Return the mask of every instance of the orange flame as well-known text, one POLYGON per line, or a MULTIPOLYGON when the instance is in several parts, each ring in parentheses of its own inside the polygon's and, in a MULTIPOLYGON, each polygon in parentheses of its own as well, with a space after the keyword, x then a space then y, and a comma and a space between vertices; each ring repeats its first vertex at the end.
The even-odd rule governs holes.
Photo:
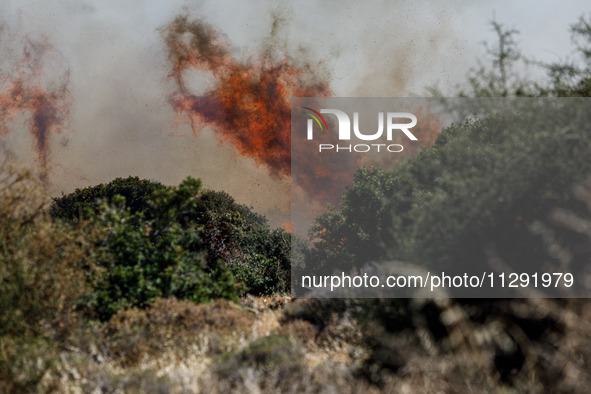
POLYGON ((309 96, 322 97, 331 95, 328 83, 320 79, 309 66, 296 66, 289 57, 275 61, 270 54, 263 54, 250 61, 240 61, 231 56, 229 47, 212 27, 201 21, 189 21, 186 16, 178 16, 165 30, 165 38, 172 67, 171 77, 175 80, 178 90, 170 100, 177 112, 188 114, 191 119, 194 133, 199 132, 194 120, 213 126, 221 139, 234 145, 239 152, 268 167, 273 174, 280 176, 289 176, 291 159, 290 149, 290 121, 291 117, 290 96, 309 96), (199 96, 187 92, 183 74, 187 68, 211 72, 216 79, 216 85, 211 91, 199 96))
POLYGON ((291 221, 286 221, 281 224, 281 227, 285 230, 290 233, 292 232, 292 225, 291 221))
MULTIPOLYGON (((248 61, 241 61, 232 56, 232 49, 214 28, 202 21, 190 21, 187 16, 179 15, 164 29, 164 39, 167 46, 171 69, 170 78, 176 83, 176 91, 170 96, 170 102, 179 116, 188 115, 194 135, 201 127, 212 126, 221 141, 232 144, 240 153, 267 167, 273 175, 287 177, 291 175, 292 144, 300 167, 294 177, 293 184, 304 191, 318 202, 338 204, 343 193, 352 183, 354 171, 363 164, 363 155, 310 155, 302 149, 306 145, 300 141, 291 141, 291 109, 289 97, 327 97, 332 95, 328 82, 321 78, 311 65, 298 63, 286 56, 281 59, 276 59, 266 51, 248 61), (201 95, 195 95, 188 91, 185 79, 187 70, 205 71, 211 73, 215 81, 213 88, 201 95)), ((429 124, 418 130, 422 147, 432 145, 437 133, 437 125, 429 124)), ((417 154, 417 147, 397 156, 396 162, 407 156, 417 154)), ((328 134, 318 135, 318 141, 331 142, 328 134)))
POLYGON ((56 89, 49 91, 44 88, 41 83, 43 67, 43 57, 55 50, 47 42, 27 40, 24 46, 22 59, 18 62, 16 75, 0 75, 0 135, 10 132, 7 123, 16 119, 19 114, 25 112, 30 112, 30 117, 28 121, 31 133, 34 139, 34 148, 42 170, 42 181, 47 182, 47 174, 49 162, 49 137, 51 132, 60 133, 69 114, 72 102, 72 98, 69 88, 69 70, 64 74, 56 89))

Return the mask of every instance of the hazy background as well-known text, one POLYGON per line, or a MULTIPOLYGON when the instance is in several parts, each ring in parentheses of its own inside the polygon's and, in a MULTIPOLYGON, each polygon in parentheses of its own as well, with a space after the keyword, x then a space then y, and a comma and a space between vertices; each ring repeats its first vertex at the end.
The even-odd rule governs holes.
MULTIPOLYGON (((207 188, 227 191, 239 201, 266 215, 274 226, 289 220, 290 192, 288 181, 270 175, 268 170, 237 154, 232 146, 219 144, 210 129, 203 129, 196 138, 184 118, 179 120, 167 100, 175 88, 167 76, 170 71, 160 30, 180 12, 202 19, 214 26, 234 48, 235 55, 247 59, 266 45, 291 56, 308 58, 329 81, 335 96, 392 96, 425 95, 425 87, 436 85, 445 93, 453 94, 457 85, 465 81, 466 71, 485 55, 482 41, 496 42, 488 21, 494 18, 508 27, 520 30, 518 41, 525 56, 555 62, 571 55, 569 25, 588 9, 585 1, 497 1, 493 2, 455 1, 422 2, 396 1, 345 2, 341 1, 156 1, 134 0, 82 1, 78 0, 10 1, 0 2, 0 74, 7 78, 21 55, 24 41, 46 39, 56 49, 47 62, 44 79, 48 84, 69 68, 73 103, 66 131, 50 136, 50 189, 54 196, 130 174, 175 185, 189 175, 200 178, 207 188), (273 21, 281 21, 272 44, 269 37, 273 21)), ((0 150, 8 151, 25 163, 35 163, 32 142, 26 123, 27 113, 8 125, 12 132, 0 136, 0 150)), ((187 79, 194 94, 211 85, 211 76, 195 74, 187 79)), ((521 71, 535 76, 538 70, 530 69, 521 71)))

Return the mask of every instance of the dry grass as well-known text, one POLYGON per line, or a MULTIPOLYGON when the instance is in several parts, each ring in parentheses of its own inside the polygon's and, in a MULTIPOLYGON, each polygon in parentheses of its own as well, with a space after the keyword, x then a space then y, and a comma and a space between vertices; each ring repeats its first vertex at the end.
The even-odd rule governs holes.
MULTIPOLYGON (((373 386, 369 383, 358 379, 353 372, 363 357, 356 358, 350 347, 344 346, 340 338, 330 345, 326 336, 321 335, 313 325, 302 320, 287 321, 283 319, 284 307, 279 308, 262 297, 250 298, 240 305, 222 300, 207 305, 196 305, 190 302, 171 299, 160 300, 146 310, 129 310, 118 313, 106 324, 91 327, 85 332, 80 332, 77 345, 61 351, 51 379, 45 374, 45 387, 55 387, 60 391, 141 392, 145 391, 172 392, 227 392, 231 390, 245 392, 315 392, 330 390, 334 392, 357 392, 360 387, 365 391, 373 386)), ((338 326, 351 324, 334 320, 329 330, 344 330, 338 326)))
POLYGON ((103 329, 103 345, 104 353, 125 367, 134 366, 158 357, 164 352, 172 353, 182 358, 193 353, 206 356, 216 355, 237 347, 252 337, 255 320, 254 314, 226 300, 219 300, 211 304, 197 305, 191 302, 172 299, 161 299, 145 310, 130 309, 120 312, 113 316, 103 329))
MULTIPOLYGON (((79 338, 80 346, 57 350, 34 344, 29 346, 38 356, 43 349, 59 354, 50 379, 45 375, 45 387, 53 387, 58 391, 85 392, 203 392, 208 393, 237 392, 264 393, 287 392, 408 392, 442 392, 446 393, 485 392, 515 393, 522 392, 586 392, 589 382, 588 362, 591 358, 591 349, 587 327, 591 327, 591 307, 584 301, 558 307, 547 300, 527 300, 510 302, 503 307, 522 317, 559 313, 552 318, 560 319, 559 330, 548 323, 545 331, 535 338, 527 331, 521 339, 509 318, 500 319, 496 312, 483 322, 472 322, 467 315, 444 319, 448 335, 437 339, 419 322, 415 328, 394 333, 374 324, 360 326, 348 317, 334 314, 323 330, 304 319, 285 318, 286 308, 276 309, 253 308, 252 300, 245 306, 222 301, 206 305, 195 305, 189 302, 168 299, 160 300, 147 310, 130 310, 117 314, 106 324, 89 329, 86 339, 79 338), (514 350, 511 340, 524 350, 523 364, 501 376, 498 363, 499 354, 514 350), (254 327, 276 327, 265 333, 254 327)), ((458 306, 454 301, 438 305, 443 316, 458 306)), ((308 300, 296 300, 295 305, 306 304, 308 300)))

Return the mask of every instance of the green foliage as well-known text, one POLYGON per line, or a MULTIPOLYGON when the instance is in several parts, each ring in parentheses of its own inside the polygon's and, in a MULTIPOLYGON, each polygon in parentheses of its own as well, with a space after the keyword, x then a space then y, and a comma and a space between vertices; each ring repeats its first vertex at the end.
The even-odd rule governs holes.
POLYGON ((133 213, 138 212, 144 212, 145 215, 149 215, 149 201, 151 196, 154 192, 165 188, 161 183, 145 180, 141 180, 137 177, 130 177, 126 178, 118 178, 106 184, 102 184, 82 189, 76 189, 74 192, 59 198, 54 198, 49 211, 51 216, 55 218, 59 218, 71 222, 77 222, 85 214, 89 215, 98 213, 99 207, 99 201, 104 201, 111 203, 115 196, 119 195, 125 198, 127 208, 133 213))
POLYGON ((224 261, 232 272, 237 275, 237 279, 244 282, 249 293, 258 294, 269 294, 275 292, 288 292, 290 287, 290 258, 291 236, 283 229, 270 229, 265 218, 243 205, 237 203, 228 193, 206 190, 200 196, 194 208, 188 213, 187 218, 193 221, 202 228, 201 235, 202 240, 201 244, 206 256, 207 267, 216 267, 219 261, 224 261))
POLYGON ((574 207, 571 185, 583 180, 591 168, 587 158, 591 145, 591 136, 588 132, 588 117, 579 105, 530 105, 529 109, 513 115, 491 115, 487 118, 450 127, 442 133, 434 147, 423 151, 416 157, 390 171, 364 169, 356 173, 354 186, 344 197, 340 211, 326 213, 317 220, 313 235, 317 239, 315 250, 326 261, 335 261, 334 257, 351 256, 363 261, 392 258, 421 263, 443 269, 449 264, 469 266, 476 259, 481 262, 486 245, 497 242, 507 254, 517 250, 510 259, 518 260, 519 253, 534 253, 541 248, 528 233, 529 226, 537 220, 544 220, 553 208, 563 206, 574 207), (558 132, 566 124, 569 128, 558 132), (335 240, 340 240, 332 250, 335 240))
MULTIPOLYGON (((340 209, 328 211, 317 218, 310 235, 315 245, 307 258, 318 267, 336 267, 347 269, 354 260, 371 261, 395 258, 430 264, 439 268, 460 262, 467 264, 487 258, 484 251, 492 245, 502 245, 502 258, 511 261, 527 258, 548 259, 547 248, 532 229, 547 218, 552 209, 562 206, 581 214, 581 204, 573 197, 572 186, 586 177, 590 169, 588 159, 591 138, 586 131, 588 122, 585 113, 577 112, 577 103, 553 106, 549 104, 536 106, 531 100, 531 108, 509 108, 515 116, 501 117, 481 111, 480 120, 453 125, 442 132, 434 147, 420 152, 418 156, 390 171, 375 168, 357 170, 353 188, 344 195, 340 209)), ((496 22, 491 22, 498 39, 498 46, 486 48, 492 65, 470 71, 468 78, 469 91, 459 91, 460 96, 556 96, 589 97, 591 93, 591 69, 589 65, 591 41, 591 22, 584 16, 570 28, 578 54, 577 61, 570 63, 543 64, 526 59, 520 54, 516 41, 517 30, 508 30, 496 22), (549 81, 534 83, 518 75, 517 65, 539 65, 547 70, 549 81)), ((580 236, 553 228, 561 242, 572 245, 580 240, 580 236)), ((461 114, 472 112, 486 102, 475 102, 475 108, 448 108, 461 114)), ((586 248, 577 247, 580 262, 586 254, 586 248)))
POLYGON ((232 265, 231 270, 236 279, 246 284, 248 292, 255 295, 285 292, 286 284, 282 282, 283 276, 280 272, 281 268, 276 257, 272 258, 268 258, 263 255, 257 254, 247 255, 243 262, 232 265))
POLYGON ((227 193, 201 189, 199 181, 190 177, 177 187, 170 187, 134 177, 118 178, 109 183, 86 188, 54 200, 49 210, 52 216, 74 224, 83 217, 93 220, 95 227, 104 229, 105 234, 101 243, 101 252, 96 257, 105 273, 97 279, 93 300, 89 301, 103 320, 118 310, 133 306, 146 306, 158 298, 171 296, 200 302, 219 297, 234 298, 246 290, 253 293, 287 292, 290 285, 290 237, 282 230, 271 230, 265 218, 243 205, 239 204, 227 193), (239 274, 238 285, 234 281, 232 273, 239 274))
MULTIPOLYGON (((247 264, 237 264, 237 269, 240 270, 246 267, 251 273, 252 280, 244 280, 251 294, 261 294, 284 293, 289 292, 291 284, 291 255, 290 257, 292 239, 291 234, 280 228, 271 230, 267 227, 257 227, 248 231, 240 242, 240 248, 244 252, 245 256, 243 260, 247 264)), ((235 267, 231 267, 233 271, 235 267)))
POLYGON ((192 178, 188 178, 177 187, 163 188, 157 191, 149 202, 152 213, 151 218, 146 218, 143 212, 133 212, 126 207, 124 197, 115 195, 112 206, 105 203, 99 209, 99 214, 95 219, 98 225, 106 230, 102 252, 99 258, 99 265, 105 268, 94 294, 93 304, 101 319, 106 319, 118 310, 134 306, 143 307, 152 303, 158 298, 172 296, 197 302, 203 302, 218 298, 236 299, 241 293, 242 287, 237 284, 223 262, 212 268, 206 268, 202 254, 198 227, 190 218, 199 202, 200 182, 192 178))

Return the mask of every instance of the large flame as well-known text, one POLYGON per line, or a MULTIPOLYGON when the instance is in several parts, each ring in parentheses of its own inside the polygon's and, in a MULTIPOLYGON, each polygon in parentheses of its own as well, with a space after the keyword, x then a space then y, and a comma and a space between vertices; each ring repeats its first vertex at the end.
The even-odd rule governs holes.
POLYGON ((274 175, 288 177, 290 173, 291 157, 290 132, 291 112, 289 96, 325 97, 331 95, 329 84, 315 73, 309 64, 296 65, 294 61, 286 56, 278 59, 266 51, 247 61, 241 61, 232 56, 230 47, 211 26, 202 21, 191 21, 185 16, 178 16, 166 28, 165 37, 172 69, 171 75, 177 86, 177 91, 171 96, 171 103, 178 112, 189 115, 195 134, 202 127, 208 125, 213 127, 222 141, 232 143, 240 153, 267 167, 274 175), (185 71, 190 69, 209 72, 215 77, 215 86, 209 91, 198 96, 186 90, 185 71))
MULTIPOLYGON (((291 114, 290 97, 327 97, 332 95, 328 82, 316 72, 316 68, 300 59, 295 60, 287 56, 279 58, 263 48, 260 54, 252 56, 247 62, 237 59, 228 43, 212 26, 201 20, 190 20, 186 15, 179 15, 163 31, 171 68, 170 78, 175 82, 176 89, 170 98, 170 102, 179 115, 188 115, 195 135, 205 126, 212 127, 221 141, 232 144, 240 153, 267 167, 274 176, 290 177, 292 147, 303 150, 306 144, 299 141, 291 141, 291 114), (198 95, 188 90, 188 82, 191 75, 190 71, 207 72, 214 78, 212 89, 198 95)), ((322 204, 329 203, 338 204, 343 193, 352 183, 354 171, 364 163, 364 155, 310 155, 306 152, 295 151, 296 158, 301 165, 292 182, 295 187, 303 190, 309 197, 322 204)), ((430 145, 436 136, 435 128, 428 125, 419 132, 423 147, 430 145)), ((405 157, 416 154, 418 147, 397 156, 396 162, 405 157)), ((318 135, 318 142, 330 142, 330 135, 318 135)))
POLYGON ((0 76, 0 135, 10 132, 9 124, 24 113, 29 113, 28 124, 34 140, 34 147, 42 172, 41 176, 44 181, 48 182, 49 150, 49 137, 51 132, 60 133, 69 115, 72 102, 72 96, 69 89, 69 70, 64 73, 55 87, 48 89, 44 87, 43 74, 44 59, 55 52, 52 46, 45 41, 26 40, 22 57, 17 64, 15 73, 0 76))

